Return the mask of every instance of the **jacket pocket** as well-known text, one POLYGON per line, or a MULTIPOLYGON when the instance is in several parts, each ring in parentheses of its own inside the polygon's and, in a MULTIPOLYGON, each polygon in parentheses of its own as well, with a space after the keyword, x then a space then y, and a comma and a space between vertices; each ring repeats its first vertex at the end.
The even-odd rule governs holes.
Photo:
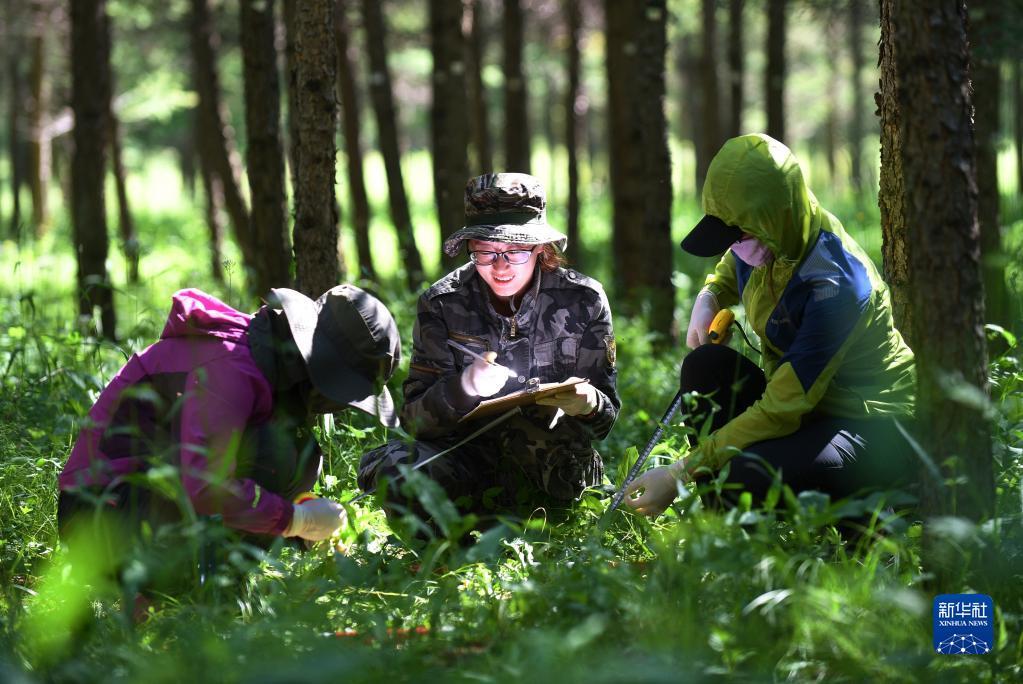
MULTIPOLYGON (((476 353, 481 354, 491 350, 490 340, 484 337, 472 335, 455 331, 449 331, 448 338, 458 343, 476 353)), ((456 367, 460 369, 472 364, 476 360, 472 356, 460 350, 450 347, 452 354, 456 361, 456 367)))

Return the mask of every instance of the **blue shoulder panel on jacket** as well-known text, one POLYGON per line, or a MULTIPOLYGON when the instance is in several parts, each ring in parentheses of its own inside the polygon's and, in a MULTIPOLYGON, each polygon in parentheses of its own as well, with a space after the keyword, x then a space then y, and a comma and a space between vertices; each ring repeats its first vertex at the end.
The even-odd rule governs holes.
POLYGON ((790 362, 804 390, 808 391, 823 370, 842 346, 868 306, 872 288, 866 268, 856 257, 845 250, 838 235, 822 230, 816 244, 787 285, 778 305, 770 317, 765 331, 772 344, 784 352, 779 364, 790 362))

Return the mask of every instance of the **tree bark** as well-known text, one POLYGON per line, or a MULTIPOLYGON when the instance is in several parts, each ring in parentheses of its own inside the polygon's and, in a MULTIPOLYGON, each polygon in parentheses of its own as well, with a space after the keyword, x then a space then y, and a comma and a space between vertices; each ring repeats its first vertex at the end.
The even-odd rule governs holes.
MULTIPOLYGON (((997 165, 998 150, 997 145, 1000 132, 1001 83, 999 54, 996 46, 1001 44, 1002 19, 997 3, 975 5, 970 11, 971 29, 971 63, 972 97, 974 108, 978 202, 986 320, 1001 326, 1009 326, 1009 305, 1005 279, 1006 256, 1003 249, 999 211, 1000 198, 997 165)), ((994 352, 1004 349, 1002 339, 998 337, 990 351, 994 352)))
POLYGON ((726 133, 727 138, 739 136, 742 131, 742 115, 744 104, 744 74, 745 68, 743 46, 743 15, 745 0, 729 0, 728 72, 728 80, 730 88, 730 116, 726 133))
POLYGON ((880 36, 879 49, 880 91, 874 94, 880 121, 881 162, 878 200, 881 221, 883 272, 890 289, 894 322, 909 345, 914 348, 913 329, 913 312, 909 303, 911 289, 908 251, 907 247, 906 192, 904 179, 902 141, 899 125, 902 116, 899 105, 897 91, 899 77, 896 59, 895 28, 892 15, 892 0, 886 0, 880 3, 880 36))
POLYGON ((494 168, 485 87, 482 77, 483 61, 483 45, 484 23, 482 0, 465 0, 465 25, 463 29, 467 43, 468 82, 471 113, 471 128, 472 146, 475 151, 474 175, 493 172, 494 168))
POLYGON ((862 3, 855 1, 849 3, 849 24, 848 35, 850 47, 851 65, 852 74, 850 79, 852 108, 849 131, 850 171, 850 183, 858 199, 864 185, 863 181, 862 160, 863 155, 862 146, 864 126, 862 95, 863 90, 861 77, 864 64, 862 29, 863 25, 862 3))
POLYGON ((254 287, 261 297, 273 287, 287 287, 291 285, 291 247, 288 232, 287 201, 285 191, 285 168, 280 129, 280 87, 278 73, 273 0, 254 2, 246 0, 240 5, 240 29, 243 64, 246 132, 247 136, 246 155, 247 174, 251 201, 251 227, 253 240, 259 247, 254 265, 254 287))
POLYGON ((287 115, 286 157, 288 162, 291 185, 291 195, 293 199, 297 187, 298 151, 298 134, 297 125, 298 119, 297 86, 295 49, 297 30, 298 0, 283 0, 282 17, 285 30, 285 53, 284 66, 286 75, 287 115))
POLYGON ((72 160, 72 229, 78 265, 77 274, 78 305, 80 323, 87 324, 93 321, 98 307, 100 314, 100 332, 107 339, 116 339, 116 323, 112 284, 105 266, 109 248, 104 191, 106 152, 109 132, 110 92, 110 49, 105 0, 80 0, 71 3, 72 105, 75 121, 73 133, 74 149, 72 160))
POLYGON ((30 40, 30 81, 31 92, 29 112, 29 182, 33 206, 32 221, 36 237, 42 237, 47 230, 49 219, 47 198, 50 175, 51 147, 49 135, 46 130, 49 101, 49 84, 46 71, 46 32, 49 10, 46 3, 37 1, 32 3, 32 34, 30 40))
POLYGON ((699 76, 701 95, 700 99, 702 124, 700 137, 694 142, 702 147, 702 153, 697 156, 696 176, 697 192, 701 192, 710 162, 721 145, 721 128, 719 124, 720 111, 717 70, 717 41, 716 0, 702 0, 701 7, 702 37, 702 47, 700 58, 699 76))
POLYGON ((296 261, 296 278, 298 290, 313 298, 339 283, 344 276, 338 238, 338 207, 334 193, 336 148, 335 142, 336 118, 335 91, 337 55, 333 29, 334 0, 307 0, 297 15, 295 54, 297 89, 297 151, 298 167, 296 175, 294 244, 296 261))
POLYGON ((109 125, 111 164, 111 170, 114 177, 118 209, 118 229, 121 245, 121 249, 127 265, 127 281, 132 284, 138 284, 139 278, 140 244, 131 212, 126 185, 126 179, 122 157, 122 150, 119 121, 112 109, 108 119, 109 125))
POLYGON ((625 3, 607 0, 605 4, 607 37, 608 96, 611 155, 611 185, 613 205, 613 243, 615 280, 624 313, 634 315, 647 310, 650 329, 663 335, 662 342, 672 338, 673 290, 671 282, 671 262, 673 251, 670 235, 671 183, 663 106, 666 39, 666 9, 663 0, 648 0, 643 3, 625 3))
POLYGON ((524 13, 520 0, 503 0, 504 9, 502 27, 503 51, 505 130, 505 170, 512 172, 530 173, 530 130, 528 116, 528 90, 522 68, 522 55, 524 43, 524 13))
POLYGON ((394 226, 408 286, 411 291, 418 291, 426 279, 421 257, 416 245, 401 165, 401 157, 390 73, 387 61, 387 40, 381 5, 378 0, 362 0, 362 14, 365 33, 365 44, 368 55, 369 89, 377 125, 378 139, 387 177, 390 215, 394 226))
POLYGON ((209 152, 202 143, 209 137, 201 129, 204 124, 203 117, 196 111, 193 116, 193 135, 199 163, 199 169, 205 200, 205 215, 209 238, 211 276, 216 283, 224 283, 224 270, 223 247, 224 225, 221 213, 223 206, 223 193, 220 179, 214 171, 209 152))
MULTIPOLYGON (((467 105, 464 70, 464 50, 461 19, 462 5, 461 0, 430 0, 431 51, 433 55, 432 82, 431 129, 434 187, 437 207, 440 243, 450 233, 462 226, 464 221, 463 194, 468 175, 467 145, 468 137, 467 105)), ((446 271, 455 266, 456 260, 442 255, 442 265, 446 271)))
POLYGON ((786 143, 784 96, 787 66, 785 54, 786 34, 786 0, 767 0, 768 18, 767 41, 767 66, 765 72, 766 113, 767 117, 767 135, 786 143))
POLYGON ((567 0, 565 8, 565 17, 568 34, 568 67, 565 118, 565 138, 567 157, 567 209, 566 232, 568 240, 566 255, 582 269, 581 254, 579 239, 579 214, 580 210, 578 154, 579 140, 579 113, 585 106, 585 100, 580 91, 581 66, 582 17, 579 0, 567 0))
POLYGON ((958 399, 965 392, 980 396, 987 395, 987 366, 975 168, 965 4, 962 0, 897 0, 892 10, 898 74, 898 99, 902 116, 899 125, 903 148, 908 236, 913 283, 940 283, 942 287, 918 287, 911 290, 917 375, 917 417, 924 446, 948 478, 966 477, 966 486, 943 489, 931 482, 925 489, 922 502, 925 512, 963 516, 980 521, 992 515, 994 496, 990 427, 980 402, 958 399))
MULTIPOLYGON (((6 47, 6 63, 8 82, 8 114, 7 118, 8 130, 8 159, 12 200, 12 212, 8 226, 8 235, 19 245, 22 238, 22 216, 20 192, 23 181, 23 166, 21 162, 21 144, 23 131, 21 121, 23 80, 19 62, 22 47, 17 35, 10 35, 6 47)), ((9 1, 7 15, 11 21, 8 30, 14 33, 14 13, 9 1)))
MULTIPOLYGON (((240 164, 234 141, 234 131, 228 123, 227 113, 221 99, 216 57, 219 41, 207 0, 191 0, 191 42, 194 76, 199 98, 199 115, 204 122, 200 129, 205 135, 201 145, 207 148, 212 171, 220 178, 226 208, 246 269, 258 272, 259 254, 251 230, 249 213, 240 190, 240 164)), ((256 286, 253 278, 247 277, 250 290, 256 286)))
POLYGON ((346 165, 350 199, 352 207, 351 215, 361 277, 372 281, 376 280, 369 234, 370 210, 363 171, 363 155, 361 141, 360 103, 355 80, 354 67, 350 46, 348 21, 346 15, 346 1, 337 0, 335 11, 335 32, 338 60, 337 64, 338 90, 341 108, 341 118, 346 157, 346 165))

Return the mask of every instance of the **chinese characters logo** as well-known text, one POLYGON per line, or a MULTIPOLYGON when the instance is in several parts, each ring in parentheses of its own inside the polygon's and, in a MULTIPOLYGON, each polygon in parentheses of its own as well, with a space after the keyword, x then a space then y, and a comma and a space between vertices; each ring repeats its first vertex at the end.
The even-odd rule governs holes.
POLYGON ((935 597, 933 604, 933 645, 937 653, 949 655, 986 654, 992 649, 994 632, 993 628, 994 606, 990 596, 982 594, 946 594, 935 597))

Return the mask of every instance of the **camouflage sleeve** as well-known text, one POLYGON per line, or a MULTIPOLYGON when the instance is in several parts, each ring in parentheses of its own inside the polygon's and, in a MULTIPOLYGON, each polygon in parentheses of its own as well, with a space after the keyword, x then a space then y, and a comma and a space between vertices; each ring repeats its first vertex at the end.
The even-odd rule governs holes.
POLYGON ((420 439, 428 439, 454 432, 459 418, 478 404, 478 398, 468 396, 461 388, 459 373, 454 364, 454 358, 447 344, 448 329, 441 312, 441 301, 421 297, 418 304, 416 321, 413 330, 413 347, 408 376, 403 386, 404 402, 401 417, 402 424, 420 439))
POLYGON ((594 317, 584 331, 580 342, 576 370, 576 376, 587 378, 597 391, 598 406, 592 415, 576 417, 577 424, 592 439, 604 439, 610 431, 619 413, 621 402, 617 392, 616 349, 610 308, 605 295, 601 291, 594 317))

